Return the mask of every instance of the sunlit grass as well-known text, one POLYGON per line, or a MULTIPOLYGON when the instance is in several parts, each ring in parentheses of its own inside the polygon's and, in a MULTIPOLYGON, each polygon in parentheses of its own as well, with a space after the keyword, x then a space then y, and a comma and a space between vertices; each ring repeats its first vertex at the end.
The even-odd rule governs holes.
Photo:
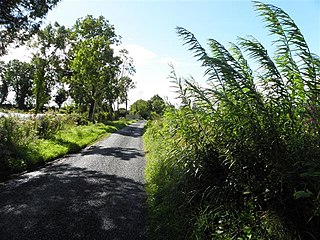
POLYGON ((97 125, 80 126, 75 128, 63 130, 58 132, 55 137, 56 138, 51 141, 59 142, 58 143, 65 146, 68 146, 69 151, 76 150, 78 149, 72 149, 77 147, 81 148, 93 142, 102 136, 107 136, 107 135, 120 129, 113 126, 101 124, 95 124, 97 125))
POLYGON ((34 161, 31 162, 36 162, 42 159, 45 163, 46 162, 55 158, 63 155, 68 153, 69 149, 68 146, 62 145, 52 140, 39 139, 29 147, 32 149, 32 153, 31 157, 29 154, 30 159, 34 161))
MULTIPOLYGON (((52 139, 39 139, 34 143, 30 145, 33 151, 38 153, 38 157, 44 161, 48 161, 68 153, 73 153, 79 151, 79 150, 103 137, 107 137, 112 133, 127 125, 127 123, 123 122, 119 122, 118 127, 113 126, 109 125, 105 125, 101 123, 97 124, 93 124, 85 126, 78 126, 58 131, 52 139)), ((116 125, 115 123, 111 125, 116 125)))
POLYGON ((101 123, 79 126, 69 126, 58 131, 54 135, 47 139, 41 138, 35 138, 30 142, 22 146, 18 146, 15 150, 15 157, 8 159, 10 171, 9 169, 3 172, 1 178, 6 179, 6 175, 9 175, 13 173, 18 173, 27 170, 29 170, 42 165, 49 161, 53 160, 69 153, 74 153, 79 151, 83 148, 103 138, 107 137, 112 133, 132 123, 134 121, 113 121, 106 124, 101 123))

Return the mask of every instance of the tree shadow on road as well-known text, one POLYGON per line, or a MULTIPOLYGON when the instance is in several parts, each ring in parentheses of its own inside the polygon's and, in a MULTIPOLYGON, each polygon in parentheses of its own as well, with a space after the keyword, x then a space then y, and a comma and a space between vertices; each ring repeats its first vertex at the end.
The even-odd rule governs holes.
POLYGON ((127 160, 135 159, 138 157, 143 157, 144 155, 142 152, 135 148, 112 147, 106 148, 107 147, 96 146, 95 145, 90 147, 80 154, 83 156, 88 155, 95 155, 112 156, 122 160, 127 160))
POLYGON ((133 124, 133 125, 128 126, 113 134, 116 134, 130 137, 137 138, 141 137, 143 133, 143 128, 137 126, 133 124))
MULTIPOLYGON (((53 239, 84 239, 97 240, 116 239, 120 240, 135 239, 145 239, 144 219, 145 201, 144 184, 125 178, 71 166, 67 164, 59 164, 40 170, 38 175, 12 189, 13 184, 0 187, 0 239, 53 239)), ((23 182, 24 178, 19 180, 23 182)))

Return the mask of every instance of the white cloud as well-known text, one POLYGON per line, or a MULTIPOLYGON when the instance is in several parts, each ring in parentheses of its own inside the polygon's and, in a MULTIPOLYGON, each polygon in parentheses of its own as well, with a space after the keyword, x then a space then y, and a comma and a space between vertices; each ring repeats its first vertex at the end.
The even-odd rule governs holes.
POLYGON ((124 49, 128 50, 129 56, 133 58, 134 64, 136 68, 136 74, 132 78, 136 85, 135 89, 130 90, 129 95, 129 104, 131 104, 137 100, 140 99, 148 100, 153 96, 157 94, 164 98, 168 98, 171 102, 174 98, 172 89, 170 86, 170 81, 168 78, 170 71, 168 64, 169 63, 177 64, 179 62, 173 58, 159 58, 157 54, 151 50, 145 48, 137 44, 123 44, 120 46, 115 48, 116 55, 119 50, 124 49))
POLYGON ((167 99, 171 102, 175 103, 175 98, 176 96, 172 87, 173 85, 168 77, 170 71, 169 67, 161 67, 160 71, 153 70, 153 67, 150 67, 150 69, 137 69, 137 74, 132 78, 136 83, 136 88, 129 91, 129 105, 139 99, 149 100, 153 96, 157 94, 162 98, 167 99))
POLYGON ((135 66, 144 66, 149 63, 149 61, 153 60, 156 58, 156 54, 152 51, 145 48, 137 44, 125 44, 120 47, 128 50, 129 54, 129 56, 133 58, 135 66))
POLYGON ((167 58, 163 58, 159 59, 159 63, 164 64, 168 64, 166 65, 170 64, 173 64, 175 66, 179 65, 180 63, 177 59, 169 57, 165 57, 167 58))

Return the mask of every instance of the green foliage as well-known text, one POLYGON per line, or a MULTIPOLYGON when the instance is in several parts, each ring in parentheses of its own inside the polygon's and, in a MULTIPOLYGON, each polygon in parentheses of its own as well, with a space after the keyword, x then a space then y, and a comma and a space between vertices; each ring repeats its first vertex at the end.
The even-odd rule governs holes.
POLYGON ((142 118, 147 119, 156 119, 160 118, 163 114, 167 106, 164 100, 158 95, 154 95, 151 99, 147 101, 140 99, 133 103, 130 108, 130 114, 139 114, 142 118))
POLYGON ((34 78, 33 92, 35 96, 35 101, 36 103, 35 108, 35 112, 38 113, 43 111, 44 107, 45 104, 49 102, 50 98, 50 87, 47 81, 46 82, 45 73, 46 75, 45 69, 46 63, 44 59, 38 56, 34 56, 32 62, 36 67, 35 69, 34 78))
POLYGON ((59 109, 60 109, 63 103, 67 100, 68 96, 68 92, 63 88, 59 88, 57 91, 57 92, 54 98, 55 103, 58 105, 59 109))
POLYGON ((149 119, 151 112, 151 107, 148 101, 147 101, 140 99, 139 99, 131 105, 130 110, 130 114, 139 114, 142 118, 147 119, 149 119))
POLYGON ((39 119, 20 120, 13 118, 0 118, 0 181, 4 180, 10 176, 10 174, 19 172, 30 169, 70 152, 76 152, 87 145, 108 134, 126 126, 130 122, 124 121, 117 121, 106 124, 96 124, 77 126, 76 122, 77 118, 75 115, 55 116, 46 116, 39 119))
POLYGON ((16 105, 18 109, 25 110, 31 103, 32 91, 33 77, 34 71, 33 67, 30 63, 22 62, 18 60, 13 60, 8 62, 5 66, 2 80, 14 91, 15 95, 15 99, 16 105))
POLYGON ((129 90, 134 89, 135 87, 135 85, 133 81, 130 77, 126 76, 124 76, 119 79, 119 99, 120 103, 125 103, 125 109, 127 112, 128 106, 128 94, 129 90))
POLYGON ((180 156, 172 154, 172 143, 170 138, 161 134, 166 134, 170 127, 167 123, 160 120, 154 120, 156 121, 146 123, 146 131, 143 137, 145 149, 147 153, 147 164, 145 172, 146 182, 146 191, 148 196, 147 201, 148 209, 147 222, 146 220, 147 226, 148 239, 161 239, 165 240, 174 239, 181 239, 188 234, 188 229, 185 228, 188 222, 187 218, 188 218, 187 210, 185 207, 185 198, 186 196, 183 190, 184 184, 184 179, 182 169, 177 160, 180 156))
POLYGON ((17 169, 22 170, 25 166, 25 161, 22 160, 23 156, 23 151, 29 143, 35 141, 36 137, 36 133, 34 129, 32 121, 27 121, 23 122, 17 119, 13 118, 0 118, 0 148, 1 146, 0 155, 0 180, 2 180, 8 172, 13 172, 17 169))
POLYGON ((146 171, 150 211, 152 220, 149 233, 156 239, 161 239, 161 232, 173 231, 171 235, 167 235, 165 239, 320 239, 320 187, 319 180, 320 160, 319 133, 320 129, 319 118, 320 70, 318 57, 311 53, 300 31, 289 16, 280 9, 272 5, 254 2, 255 8, 264 19, 271 34, 276 38, 274 59, 270 57, 264 47, 253 37, 239 38, 238 45, 232 43, 229 51, 213 38, 209 40, 209 54, 200 44, 192 33, 182 28, 177 28, 178 34, 206 69, 208 80, 208 87, 201 87, 192 79, 180 79, 173 70, 172 76, 182 103, 180 110, 168 109, 161 125, 150 126, 146 133, 146 138, 155 141, 147 148, 150 157, 146 171), (167 226, 167 214, 181 223, 181 216, 185 216, 184 232, 174 226, 167 226), (251 70, 246 55, 258 65, 256 71, 251 70))
POLYGON ((5 78, 4 79, 4 75, 5 63, 2 61, 0 61, 0 104, 3 104, 6 99, 8 95, 9 89, 9 84, 5 78))
MULTIPOLYGON (((136 86, 129 76, 135 74, 135 68, 127 50, 121 49, 119 55, 114 55, 114 46, 120 44, 120 36, 116 35, 114 27, 102 16, 95 18, 89 15, 84 18, 79 18, 71 29, 67 28, 57 23, 49 24, 40 30, 38 24, 35 36, 28 41, 28 46, 34 49, 31 62, 32 68, 26 69, 27 63, 23 63, 16 60, 7 65, 6 74, 3 74, 4 62, 0 62, 0 104, 4 104, 11 89, 15 91, 18 108, 25 109, 35 101, 34 111, 37 113, 45 111, 53 96, 59 107, 70 97, 74 102, 76 111, 82 114, 87 112, 89 121, 95 122, 97 116, 107 116, 108 121, 116 118, 113 107, 115 103, 126 103, 126 110, 128 101, 128 91, 136 86), (52 90, 58 90, 56 95, 52 96, 52 90), (68 95, 64 87, 68 88, 68 95)), ((25 2, 16 0, 14 4, 4 3, 4 8, 8 7, 9 15, 18 6, 27 11, 41 11, 35 7, 29 8, 20 6, 25 2)), ((51 8, 59 1, 53 0, 49 3, 37 3, 41 6, 51 8)), ((0 19, 8 17, 0 15, 0 19)), ((3 49, 4 53, 6 46, 2 45, 3 49)), ((31 20, 26 17, 23 21, 31 20)), ((40 15, 36 17, 42 18, 44 16, 40 15)), ((15 21, 14 17, 9 21, 15 21)), ((1 26, 5 27, 6 23, 1 26)))
POLYGON ((166 103, 165 102, 159 95, 156 95, 152 97, 149 101, 149 102, 151 106, 152 112, 153 112, 159 115, 163 115, 164 111, 166 107, 166 103))
POLYGON ((43 111, 44 105, 48 103, 51 97, 51 90, 57 83, 61 83, 63 76, 66 75, 66 71, 64 70, 66 63, 66 56, 65 51, 68 40, 69 30, 62 26, 57 23, 53 25, 49 24, 45 28, 38 31, 36 37, 30 41, 29 45, 36 48, 36 52, 33 56, 32 63, 35 67, 34 82, 33 90, 34 92, 36 103, 35 109, 36 113, 43 111))
POLYGON ((59 116, 52 116, 46 115, 40 118, 36 119, 35 120, 35 128, 37 132, 37 135, 41 138, 47 139, 50 138, 56 134, 58 130, 60 130, 62 127, 62 118, 59 116))
POLYGON ((117 120, 119 118, 125 118, 127 114, 128 113, 126 109, 122 108, 120 108, 115 112, 117 120))
POLYGON ((60 0, 33 1, 27 0, 17 0, 13 1, 9 0, 1 0, 0 25, 0 37, 1 41, 0 46, 0 56, 6 53, 6 49, 8 45, 14 42, 22 42, 29 38, 38 30, 42 22, 42 20, 46 15, 60 0))
POLYGON ((69 53, 69 57, 72 59, 69 63, 69 67, 72 72, 71 77, 66 79, 66 81, 70 86, 70 94, 77 104, 81 106, 89 106, 88 118, 92 123, 94 120, 94 115, 97 105, 105 101, 107 101, 109 105, 109 112, 112 113, 112 103, 118 98, 116 74, 119 70, 120 61, 119 57, 114 56, 114 52, 111 45, 119 42, 118 37, 115 33, 114 27, 103 17, 95 18, 89 15, 85 18, 78 20, 72 30, 71 37, 73 40, 72 47, 69 53))

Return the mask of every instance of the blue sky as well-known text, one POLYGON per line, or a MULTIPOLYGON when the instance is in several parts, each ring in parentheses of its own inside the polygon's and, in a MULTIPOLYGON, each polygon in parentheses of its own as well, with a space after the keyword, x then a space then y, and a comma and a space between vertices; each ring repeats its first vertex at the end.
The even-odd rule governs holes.
MULTIPOLYGON (((91 14, 96 17, 103 15, 115 27, 116 33, 122 37, 122 47, 128 49, 135 62, 137 72, 133 78, 138 87, 129 93, 130 103, 138 99, 148 99, 156 93, 163 97, 168 97, 171 102, 175 97, 168 78, 170 73, 169 62, 173 63, 179 75, 187 77, 191 75, 203 82, 203 70, 177 35, 175 31, 175 26, 181 26, 194 33, 204 47, 208 38, 214 38, 226 46, 230 42, 236 42, 238 36, 243 37, 247 35, 253 35, 268 48, 273 38, 269 36, 261 19, 254 10, 252 2, 248 0, 201 0, 197 1, 177 0, 126 0, 63 0, 47 15, 47 22, 56 22, 68 26, 72 26, 78 18, 91 14)), ((272 4, 282 8, 293 18, 305 37, 312 52, 320 55, 320 0, 271 0, 263 2, 272 4)))

